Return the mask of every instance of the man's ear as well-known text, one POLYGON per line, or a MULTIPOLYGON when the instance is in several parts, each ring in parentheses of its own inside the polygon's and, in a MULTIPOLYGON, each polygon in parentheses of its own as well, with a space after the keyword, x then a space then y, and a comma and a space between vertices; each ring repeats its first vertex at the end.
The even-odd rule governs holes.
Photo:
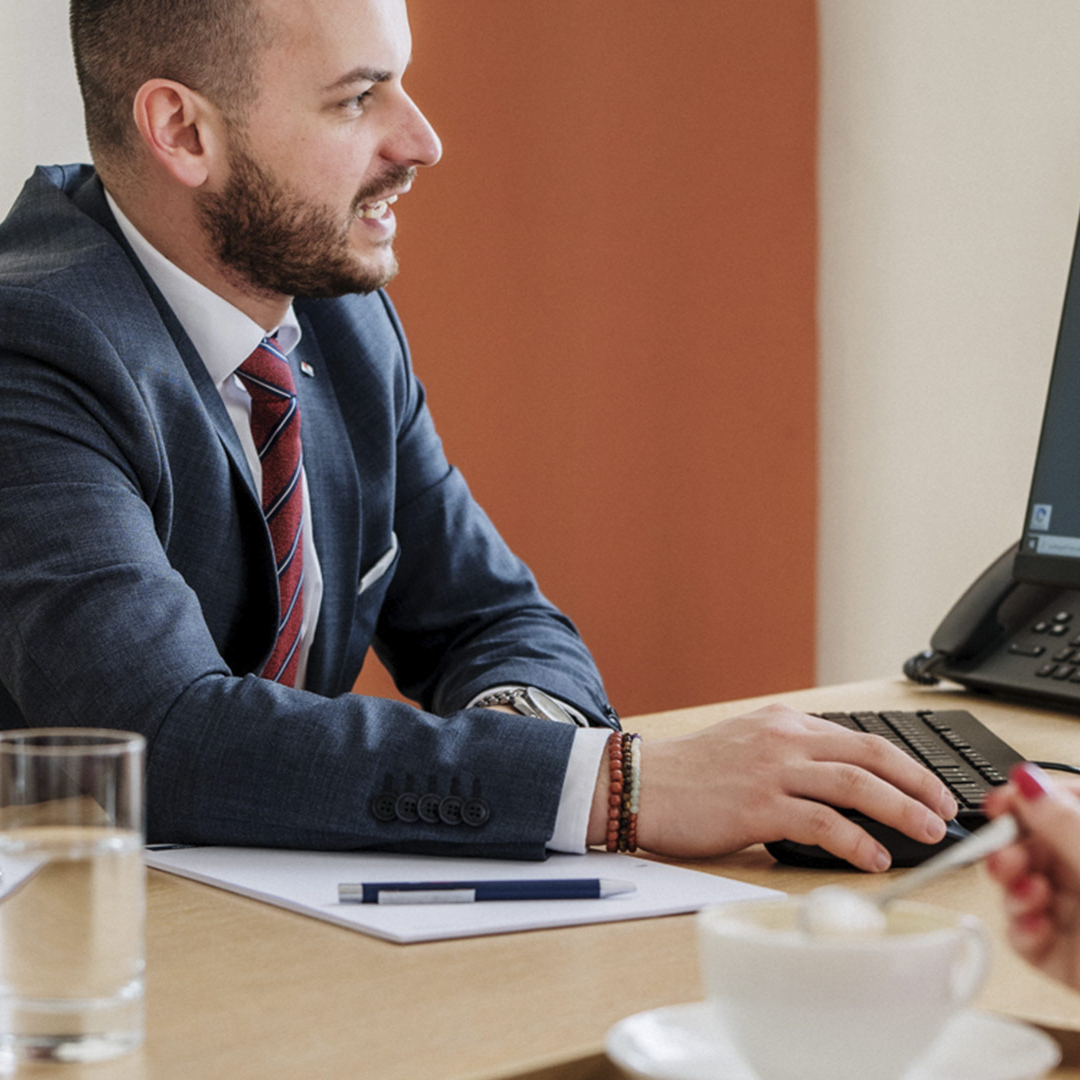
POLYGON ((134 119, 145 146, 156 162, 181 184, 194 188, 205 184, 220 163, 216 160, 223 149, 221 114, 205 97, 181 83, 164 79, 152 79, 139 88, 134 101, 134 119))

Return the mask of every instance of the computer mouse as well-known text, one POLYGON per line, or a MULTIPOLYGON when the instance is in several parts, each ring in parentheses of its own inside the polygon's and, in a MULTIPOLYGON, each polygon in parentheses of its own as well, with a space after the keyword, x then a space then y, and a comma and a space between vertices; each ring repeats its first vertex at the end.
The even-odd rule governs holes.
MULTIPOLYGON (((908 867, 916 865, 954 843, 970 835, 970 831, 955 819, 947 823, 945 837, 936 844, 921 843, 890 827, 855 812, 848 812, 844 815, 856 822, 891 852, 893 867, 908 867)), ((789 865, 827 869, 858 869, 848 862, 818 846, 797 843, 788 839, 765 844, 766 849, 778 861, 789 865)))

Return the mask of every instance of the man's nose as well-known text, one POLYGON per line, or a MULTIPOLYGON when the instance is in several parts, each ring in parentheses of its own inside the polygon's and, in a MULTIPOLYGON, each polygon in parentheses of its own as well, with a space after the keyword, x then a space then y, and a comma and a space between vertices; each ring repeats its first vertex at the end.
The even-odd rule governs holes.
POLYGON ((433 127, 412 99, 402 92, 402 106, 400 120, 384 152, 385 156, 400 164, 411 166, 431 166, 438 162, 442 154, 442 144, 433 127))

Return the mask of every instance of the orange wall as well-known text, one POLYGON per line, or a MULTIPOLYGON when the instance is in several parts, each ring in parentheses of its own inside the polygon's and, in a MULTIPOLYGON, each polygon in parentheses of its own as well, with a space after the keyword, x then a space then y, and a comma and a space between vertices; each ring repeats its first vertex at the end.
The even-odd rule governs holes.
MULTIPOLYGON (((392 288, 446 448, 508 540, 534 569, 545 592, 574 618, 599 662, 614 703, 625 715, 807 685, 812 682, 816 491, 815 160, 817 72, 814 0, 410 0, 415 62, 405 84, 444 138, 445 157, 398 206, 401 274, 392 288)), ((365 669, 358 688, 382 693, 384 678, 365 669)))

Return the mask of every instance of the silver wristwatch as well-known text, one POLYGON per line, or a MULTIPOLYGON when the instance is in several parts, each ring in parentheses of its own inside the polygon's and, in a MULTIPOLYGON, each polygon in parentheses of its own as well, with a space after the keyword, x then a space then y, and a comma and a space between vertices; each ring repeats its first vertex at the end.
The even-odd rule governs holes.
POLYGON ((522 715, 545 719, 584 727, 589 725, 584 717, 578 716, 564 705, 540 689, 528 685, 497 690, 482 696, 472 703, 474 707, 489 707, 495 705, 507 705, 522 715))

